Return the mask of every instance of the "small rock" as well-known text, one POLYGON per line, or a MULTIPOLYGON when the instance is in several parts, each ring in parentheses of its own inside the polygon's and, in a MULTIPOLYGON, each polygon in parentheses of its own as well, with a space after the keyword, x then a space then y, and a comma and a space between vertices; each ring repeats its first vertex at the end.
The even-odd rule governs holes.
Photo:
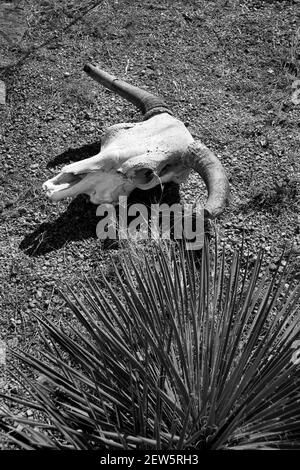
POLYGON ((86 111, 84 115, 85 119, 89 119, 88 120, 92 119, 93 116, 92 115, 89 111, 86 111))
POLYGON ((36 293, 36 297, 41 298, 43 294, 41 290, 38 290, 36 293))
POLYGON ((19 215, 23 215, 27 213, 26 208, 22 207, 21 206, 18 210, 19 215))
POLYGON ((48 121, 54 120, 54 116, 52 115, 47 115, 44 117, 44 121, 46 122, 50 122, 48 121))
POLYGON ((64 75, 64 77, 69 77, 70 75, 70 73, 69 72, 65 72, 64 75))
POLYGON ((268 145, 268 141, 266 137, 262 136, 260 139, 260 143, 262 147, 267 147, 268 145))
POLYGON ((13 348, 18 346, 19 341, 17 337, 15 337, 13 338, 8 340, 7 342, 10 348, 13 348))

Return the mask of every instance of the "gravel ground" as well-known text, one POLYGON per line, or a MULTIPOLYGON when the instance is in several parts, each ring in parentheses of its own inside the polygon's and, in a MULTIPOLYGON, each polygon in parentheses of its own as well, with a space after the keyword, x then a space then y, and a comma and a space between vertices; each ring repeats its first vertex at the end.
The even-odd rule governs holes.
MULTIPOLYGON (((109 256, 118 256, 118 247, 101 243, 96 237, 96 208, 84 196, 55 204, 47 200, 41 188, 42 183, 58 172, 63 164, 96 154, 104 129, 117 122, 138 121, 141 117, 132 106, 90 80, 82 71, 84 64, 91 61, 120 77, 163 96, 194 136, 203 140, 220 158, 229 176, 232 198, 230 205, 216 223, 220 239, 225 244, 228 255, 241 244, 243 235, 253 261, 260 246, 266 249, 265 267, 275 270, 284 245, 292 250, 291 283, 300 282, 300 207, 299 184, 300 178, 299 147, 300 105, 291 100, 300 67, 299 1, 204 1, 111 0, 99 2, 99 6, 68 28, 82 6, 92 2, 20 0, 19 6, 24 8, 26 24, 22 39, 3 47, 0 77, 7 85, 7 104, 0 109, 0 156, 1 160, 0 187, 0 338, 11 346, 34 350, 39 346, 39 336, 33 314, 46 315, 64 325, 72 320, 56 289, 67 283, 75 288, 86 275, 97 276, 101 269, 114 282, 109 256)), ((204 185, 196 174, 192 174, 186 183, 181 186, 181 199, 189 204, 199 195, 205 200, 204 185)), ((16 383, 3 386, 7 390, 16 389, 16 383)))

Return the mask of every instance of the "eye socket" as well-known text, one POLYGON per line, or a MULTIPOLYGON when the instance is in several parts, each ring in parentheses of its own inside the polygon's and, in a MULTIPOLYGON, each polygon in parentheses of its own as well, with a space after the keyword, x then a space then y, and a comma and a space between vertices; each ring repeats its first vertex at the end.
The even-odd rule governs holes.
POLYGON ((138 170, 137 170, 134 175, 134 179, 137 184, 141 184, 141 185, 150 183, 154 176, 153 170, 148 168, 143 168, 138 170))

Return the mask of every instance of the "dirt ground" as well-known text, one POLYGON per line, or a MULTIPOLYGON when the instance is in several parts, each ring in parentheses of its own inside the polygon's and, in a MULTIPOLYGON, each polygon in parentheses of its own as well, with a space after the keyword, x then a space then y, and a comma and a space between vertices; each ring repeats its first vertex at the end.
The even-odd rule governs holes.
MULTIPOLYGON (((243 231, 248 252, 254 260, 260 245, 266 249, 266 266, 274 270, 284 246, 292 250, 291 283, 300 282, 300 195, 299 191, 300 171, 299 152, 300 104, 294 98, 300 71, 300 1, 217 0, 165 0, 116 0, 98 1, 99 5, 79 20, 78 16, 91 1, 22 0, 18 2, 27 26, 10 42, 2 41, 0 77, 7 85, 7 103, 0 108, 0 311, 0 338, 10 346, 35 350, 40 340, 33 314, 46 315, 63 325, 72 320, 56 289, 66 283, 75 286, 87 275, 97 276, 100 270, 112 277, 110 257, 119 254, 116 247, 110 249, 96 238, 96 208, 84 196, 54 204, 48 200, 41 188, 43 182, 59 171, 63 164, 93 155, 98 151, 103 130, 114 123, 139 120, 140 116, 134 107, 89 79, 82 70, 85 63, 92 62, 121 78, 159 94, 169 103, 176 116, 184 122, 194 137, 199 138, 217 154, 225 167, 230 181, 232 198, 230 205, 216 223, 221 241, 225 243, 228 256, 241 244, 243 231)), ((193 174, 181 188, 182 201, 191 202, 201 193, 205 201, 205 188, 197 175, 193 174)), ((8 391, 16 385, 7 384, 3 387, 8 391)))

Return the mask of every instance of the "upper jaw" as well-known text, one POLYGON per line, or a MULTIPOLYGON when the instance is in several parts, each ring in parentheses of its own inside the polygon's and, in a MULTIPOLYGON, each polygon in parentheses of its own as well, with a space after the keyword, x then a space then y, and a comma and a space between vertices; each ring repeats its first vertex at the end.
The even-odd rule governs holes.
POLYGON ((75 197, 78 193, 79 187, 86 174, 76 174, 62 171, 61 173, 45 182, 42 186, 46 193, 49 198, 54 201, 58 201, 67 197, 75 197))

